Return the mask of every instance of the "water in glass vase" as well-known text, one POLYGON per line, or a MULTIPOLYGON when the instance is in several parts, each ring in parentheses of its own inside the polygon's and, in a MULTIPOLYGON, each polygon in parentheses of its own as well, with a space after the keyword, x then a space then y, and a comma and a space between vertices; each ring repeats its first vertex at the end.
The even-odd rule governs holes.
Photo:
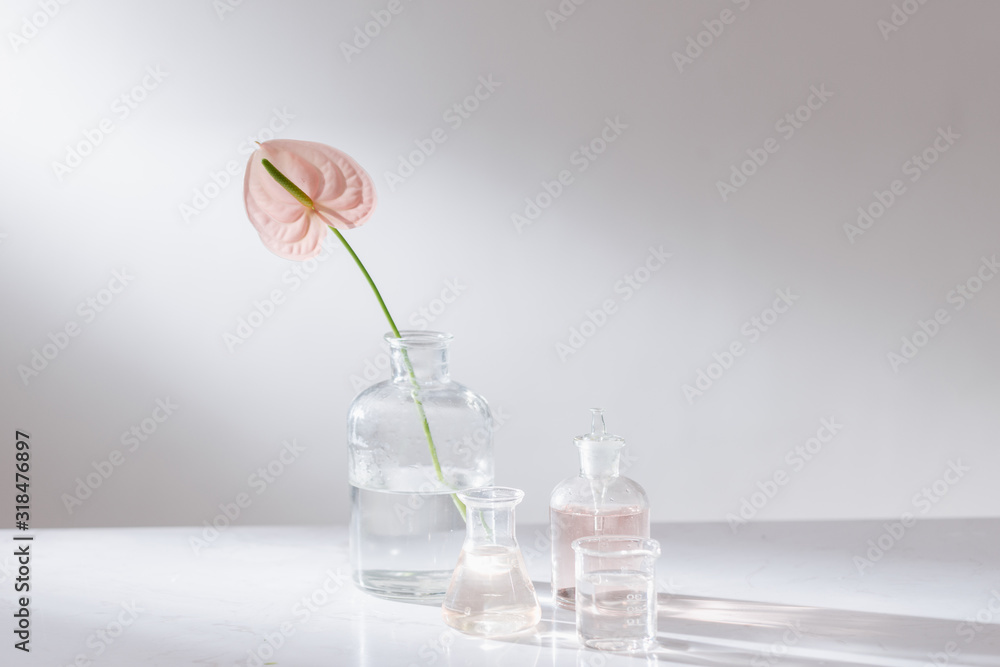
POLYGON ((350 545, 356 585, 373 594, 392 599, 438 602, 443 598, 460 553, 466 532, 465 523, 449 492, 440 490, 424 493, 411 493, 364 489, 351 486, 352 509, 350 533, 350 545))
POLYGON ((573 507, 565 509, 550 509, 551 523, 553 533, 552 548, 552 569, 553 575, 552 588, 558 605, 571 609, 575 606, 575 556, 572 546, 574 540, 581 537, 605 535, 632 535, 649 538, 649 509, 644 507, 615 507, 612 511, 595 514, 592 508, 573 507))

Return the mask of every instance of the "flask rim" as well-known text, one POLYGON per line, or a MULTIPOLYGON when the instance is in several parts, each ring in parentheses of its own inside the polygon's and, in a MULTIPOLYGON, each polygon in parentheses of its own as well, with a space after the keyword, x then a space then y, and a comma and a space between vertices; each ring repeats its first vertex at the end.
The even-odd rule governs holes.
POLYGON ((480 508, 514 506, 522 501, 525 494, 523 490, 510 487, 487 486, 467 489, 458 492, 459 498, 467 505, 480 508))

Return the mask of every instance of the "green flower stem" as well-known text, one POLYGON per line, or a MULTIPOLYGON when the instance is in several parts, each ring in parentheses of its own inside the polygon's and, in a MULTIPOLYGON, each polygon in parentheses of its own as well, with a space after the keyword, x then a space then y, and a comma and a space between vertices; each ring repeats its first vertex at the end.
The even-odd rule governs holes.
MULTIPOLYGON (((405 347, 401 347, 402 355, 412 387, 411 394, 419 415, 428 444, 436 476, 441 483, 446 484, 443 473, 424 407, 419 397, 419 385, 416 379, 414 370, 405 347)), ((316 211, 341 242, 361 271, 376 297, 393 333, 398 338, 402 337, 376 285, 362 262, 344 236, 333 226, 322 212, 316 211)), ((465 521, 467 513, 465 505, 456 493, 451 493, 452 500, 465 521)))
MULTIPOLYGON (((419 385, 416 380, 414 371, 406 349, 401 346, 402 356, 407 369, 412 388, 411 395, 419 413, 429 446, 432 459, 437 477, 445 485, 444 477, 423 405, 419 398, 419 385)), ((326 216, 321 211, 315 210, 342 243, 356 263, 372 289, 396 337, 401 338, 400 334, 375 283, 359 258, 343 235, 334 227, 330 224, 326 216)), ((452 492, 451 497, 463 520, 467 522, 467 507, 456 494, 452 492)), ((481 512, 480 521, 492 540, 492 532, 485 522, 481 512)))
MULTIPOLYGON (((378 289, 369 273, 351 246, 338 229, 333 226, 327 216, 316 208, 310 197, 289 179, 268 160, 263 158, 262 163, 268 174, 305 207, 319 215, 341 242, 358 266, 375 295, 395 337, 401 338, 400 333, 378 289)), ((411 395, 416 406, 428 444, 436 475, 441 484, 446 484, 423 404, 419 397, 419 389, 414 370, 406 349, 401 347, 402 355, 412 387, 411 395)), ((466 505, 452 492, 451 498, 465 521, 467 514, 466 505)))

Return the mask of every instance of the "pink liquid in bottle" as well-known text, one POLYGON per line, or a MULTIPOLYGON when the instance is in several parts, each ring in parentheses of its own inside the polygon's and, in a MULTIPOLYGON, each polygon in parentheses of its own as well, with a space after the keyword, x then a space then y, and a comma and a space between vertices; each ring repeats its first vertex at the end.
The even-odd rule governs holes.
POLYGON ((575 599, 575 555, 571 545, 574 540, 581 537, 601 535, 632 535, 649 538, 649 508, 631 507, 620 507, 594 516, 592 509, 588 512, 585 508, 572 508, 564 510, 551 510, 551 527, 554 534, 552 542, 552 571, 553 575, 552 588, 557 604, 567 608, 573 608, 575 599))

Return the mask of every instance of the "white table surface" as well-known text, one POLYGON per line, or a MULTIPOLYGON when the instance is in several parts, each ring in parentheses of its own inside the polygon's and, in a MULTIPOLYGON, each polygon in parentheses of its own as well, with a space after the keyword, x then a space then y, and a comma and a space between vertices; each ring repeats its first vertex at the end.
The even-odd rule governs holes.
MULTIPOLYGON (((654 525, 653 534, 664 548, 657 572, 660 605, 658 646, 643 655, 608 654, 581 648, 576 641, 572 614, 552 607, 549 597, 545 529, 526 525, 517 532, 544 610, 537 629, 511 638, 484 640, 464 636, 443 625, 439 608, 386 601, 363 594, 350 583, 344 527, 229 527, 196 555, 189 542, 201 532, 194 528, 40 530, 32 532, 31 654, 13 650, 13 546, 0 559, 0 630, 7 639, 0 651, 0 665, 66 666, 211 665, 344 665, 422 667, 435 665, 586 666, 660 664, 729 666, 860 665, 899 667, 934 665, 1000 666, 1000 519, 922 521, 907 530, 880 560, 860 574, 855 562, 884 531, 883 522, 751 523, 734 534, 725 524, 654 525)), ((0 537, 12 546, 13 531, 2 531, 0 537)))

